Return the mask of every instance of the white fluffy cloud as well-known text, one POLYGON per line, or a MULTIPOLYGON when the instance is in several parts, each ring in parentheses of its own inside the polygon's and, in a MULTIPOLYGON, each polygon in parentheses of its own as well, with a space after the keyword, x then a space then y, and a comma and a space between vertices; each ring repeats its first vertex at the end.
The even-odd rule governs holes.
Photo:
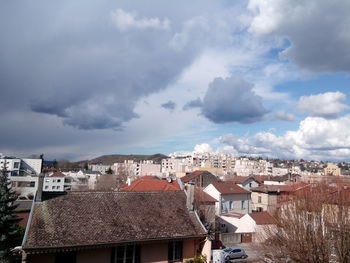
POLYGON ((250 31, 262 35, 276 36, 288 39, 291 44, 287 49, 280 53, 281 56, 289 59, 301 66, 307 69, 318 71, 350 71, 350 62, 348 54, 348 48, 350 44, 350 21, 349 17, 350 1, 338 0, 331 1, 327 0, 310 0, 306 1, 302 0, 297 1, 283 0, 250 0, 248 7, 253 13, 251 22, 250 31))
POLYGON ((288 113, 282 110, 280 110, 276 112, 273 117, 274 120, 279 120, 292 122, 293 121, 296 119, 294 115, 290 113, 288 113))
POLYGON ((315 94, 317 95, 304 96, 300 97, 299 101, 297 106, 300 111, 309 113, 313 116, 323 117, 328 118, 333 118, 343 111, 349 107, 342 103, 346 98, 346 94, 339 92, 325 92, 327 93, 315 94))
POLYGON ((348 128, 350 124, 350 114, 336 119, 331 120, 318 117, 309 117, 301 121, 299 128, 294 131, 288 131, 284 134, 280 136, 270 132, 260 132, 250 136, 239 137, 233 134, 225 134, 218 139, 222 144, 232 146, 239 154, 243 154, 279 158, 293 158, 298 159, 300 158, 322 160, 342 160, 347 159, 350 153, 350 131, 348 128))
POLYGON ((143 18, 138 18, 137 13, 133 12, 127 12, 122 9, 118 9, 112 12, 111 13, 111 19, 116 27, 121 31, 125 31, 132 28, 141 29, 151 28, 158 29, 162 29, 166 30, 169 29, 170 25, 170 20, 166 18, 162 20, 157 17, 152 18, 148 18, 142 17, 143 18))
POLYGON ((212 150, 211 146, 207 143, 203 143, 201 144, 197 144, 194 148, 194 152, 199 153, 205 153, 212 152, 212 150))

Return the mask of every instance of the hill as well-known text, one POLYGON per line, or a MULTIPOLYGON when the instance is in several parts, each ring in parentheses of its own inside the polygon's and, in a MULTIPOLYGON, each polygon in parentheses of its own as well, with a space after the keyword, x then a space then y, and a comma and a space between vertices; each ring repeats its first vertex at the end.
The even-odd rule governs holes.
POLYGON ((98 164, 111 165, 114 163, 121 163, 125 161, 126 160, 132 160, 136 161, 145 160, 153 160, 154 163, 160 164, 162 159, 167 158, 168 158, 168 156, 161 154, 157 153, 159 154, 147 155, 136 155, 132 154, 128 155, 117 154, 109 155, 105 155, 89 160, 85 160, 77 162, 77 164, 89 162, 87 163, 92 164, 98 164))

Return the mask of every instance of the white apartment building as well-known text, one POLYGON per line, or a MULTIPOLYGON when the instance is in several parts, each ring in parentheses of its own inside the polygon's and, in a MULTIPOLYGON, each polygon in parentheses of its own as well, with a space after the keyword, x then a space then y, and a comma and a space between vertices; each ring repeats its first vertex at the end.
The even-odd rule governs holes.
POLYGON ((192 172, 192 168, 193 166, 191 158, 187 157, 179 157, 175 158, 167 158, 162 160, 161 169, 162 173, 166 175, 172 174, 183 173, 188 173, 192 172))
POLYGON ((37 176, 11 176, 9 177, 11 184, 12 188, 19 196, 19 198, 23 198, 32 199, 35 195, 36 192, 38 188, 38 181, 39 177, 37 176))
POLYGON ((111 165, 95 164, 89 164, 88 166, 89 170, 96 172, 101 172, 99 173, 105 174, 107 170, 108 170, 113 167, 109 166, 111 165))
POLYGON ((42 159, 24 158, 18 158, 12 157, 0 156, 0 169, 4 169, 5 167, 5 162, 6 164, 6 171, 7 169, 9 175, 14 176, 39 175, 41 171, 42 167, 42 159))
POLYGON ((56 172, 44 177, 43 187, 43 191, 48 192, 60 192, 64 191, 65 176, 63 173, 59 172, 56 172))
POLYGON ((113 170, 115 174, 121 173, 121 172, 125 173, 130 177, 137 177, 141 176, 150 175, 160 176, 161 174, 161 166, 160 164, 156 164, 151 160, 145 160, 137 162, 138 161, 130 160, 125 160, 124 163, 114 163, 112 169, 113 170))

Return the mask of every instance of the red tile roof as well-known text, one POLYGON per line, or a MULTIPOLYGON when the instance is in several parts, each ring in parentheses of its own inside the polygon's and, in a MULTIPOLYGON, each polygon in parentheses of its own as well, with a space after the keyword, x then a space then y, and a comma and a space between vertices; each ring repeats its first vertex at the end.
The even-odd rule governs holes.
POLYGON ((54 173, 49 176, 52 177, 65 177, 65 175, 63 173, 59 172, 54 172, 54 173))
POLYGON ((212 185, 222 194, 247 194, 251 192, 239 186, 234 183, 226 182, 217 182, 212 185))
POLYGON ((253 219, 256 223, 258 225, 272 224, 276 224, 276 222, 275 218, 272 217, 268 212, 264 211, 262 212, 254 212, 249 214, 253 219))
POLYGON ((123 191, 174 191, 181 190, 179 184, 174 179, 170 184, 167 180, 153 179, 141 177, 140 179, 137 179, 132 182, 130 186, 125 186, 120 190, 123 191))

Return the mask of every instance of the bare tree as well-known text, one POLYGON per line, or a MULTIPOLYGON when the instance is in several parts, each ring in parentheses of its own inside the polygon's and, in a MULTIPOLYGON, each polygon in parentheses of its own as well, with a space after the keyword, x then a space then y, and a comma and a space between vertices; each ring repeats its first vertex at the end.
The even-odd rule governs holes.
POLYGON ((287 256, 294 262, 316 263, 333 262, 349 263, 350 254, 349 208, 349 195, 345 195, 341 189, 330 188, 323 185, 317 185, 303 190, 297 193, 296 196, 281 206, 276 215, 278 230, 277 234, 271 233, 273 237, 268 240, 266 250, 281 262, 285 262, 287 256))
POLYGON ((133 173, 128 165, 124 164, 119 164, 116 171, 116 185, 115 189, 118 191, 120 190, 122 186, 124 186, 127 182, 128 178, 132 179, 131 178, 133 175, 133 173))

